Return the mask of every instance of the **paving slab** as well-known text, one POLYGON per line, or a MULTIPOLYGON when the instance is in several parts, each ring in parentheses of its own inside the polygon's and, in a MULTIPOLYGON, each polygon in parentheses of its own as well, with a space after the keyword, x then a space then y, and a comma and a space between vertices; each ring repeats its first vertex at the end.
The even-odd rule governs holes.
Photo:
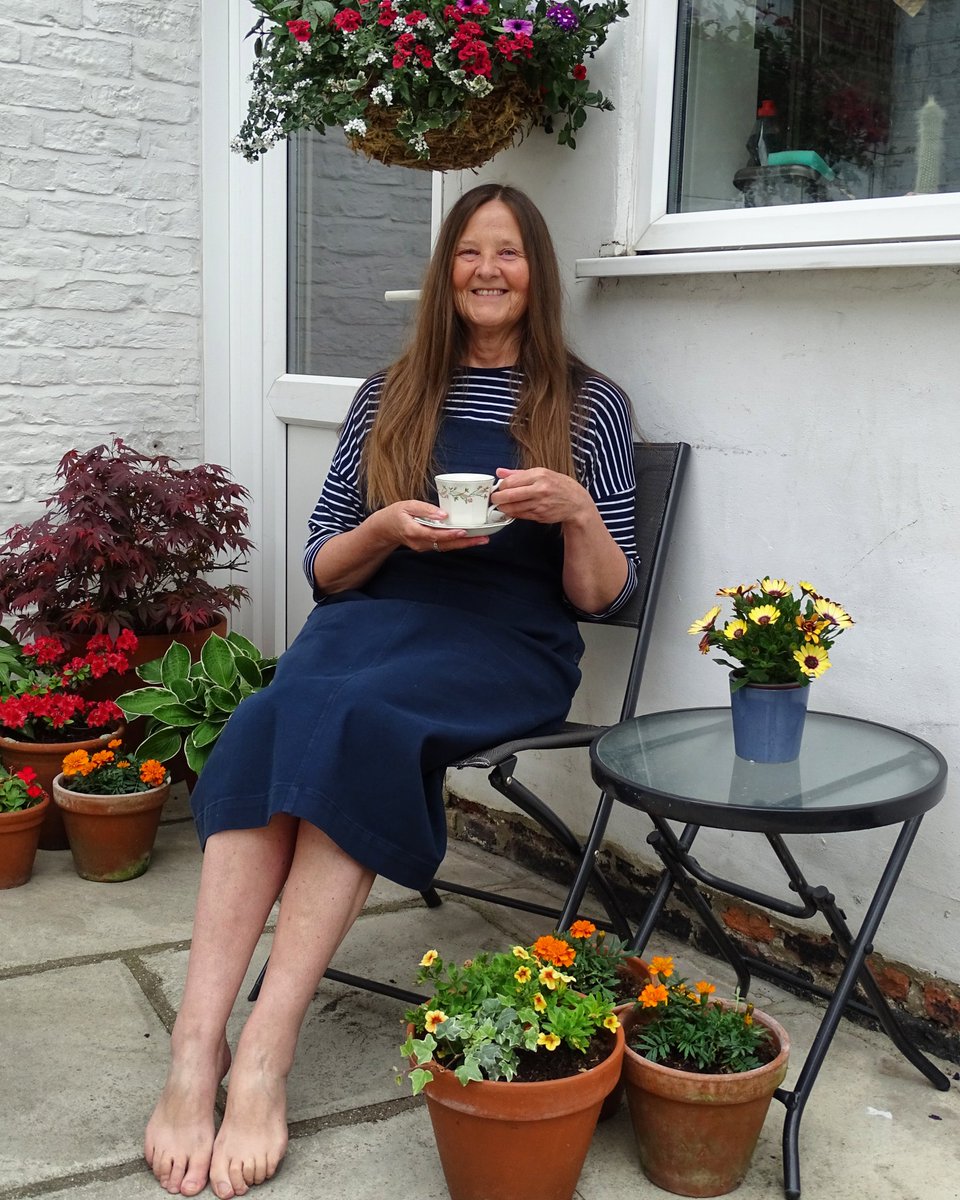
POLYGON ((60 1178, 75 1171, 100 1168, 134 1159, 140 1155, 145 1119, 167 1072, 168 1042, 164 1028, 127 967, 115 960, 0 980, 0 1073, 2 1077, 3 1115, 0 1124, 0 1188, 60 1178))

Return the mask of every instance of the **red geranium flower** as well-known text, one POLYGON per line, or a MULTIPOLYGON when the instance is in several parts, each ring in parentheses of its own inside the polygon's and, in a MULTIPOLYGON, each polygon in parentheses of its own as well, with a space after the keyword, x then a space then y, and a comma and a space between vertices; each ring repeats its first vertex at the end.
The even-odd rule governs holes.
POLYGON ((572 72, 574 79, 579 80, 584 80, 587 76, 587 69, 584 64, 580 63, 573 67, 572 72))
POLYGON ((311 36, 311 25, 310 20, 290 20, 286 24, 292 37, 299 42, 304 43, 309 41, 311 36))
POLYGON ((332 19, 331 23, 344 32, 354 32, 359 28, 362 23, 362 17, 359 11, 351 9, 346 9, 337 13, 332 19))

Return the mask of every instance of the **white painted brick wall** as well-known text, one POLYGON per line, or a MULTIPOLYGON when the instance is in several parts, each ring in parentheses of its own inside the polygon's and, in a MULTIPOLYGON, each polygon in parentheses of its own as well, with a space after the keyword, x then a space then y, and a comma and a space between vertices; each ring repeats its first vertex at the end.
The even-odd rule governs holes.
POLYGON ((55 466, 66 449, 92 447, 118 434, 143 451, 168 453, 188 464, 201 458, 201 353, 199 48, 200 0, 32 0, 31 4, 0 0, 0 529, 34 517, 54 485, 55 466))

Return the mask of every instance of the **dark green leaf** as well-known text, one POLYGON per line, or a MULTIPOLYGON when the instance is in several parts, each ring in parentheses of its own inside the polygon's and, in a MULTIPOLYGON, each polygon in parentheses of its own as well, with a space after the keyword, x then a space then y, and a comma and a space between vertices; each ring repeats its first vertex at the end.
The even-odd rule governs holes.
POLYGON ((177 701, 178 698, 173 691, 161 688, 146 688, 130 691, 120 696, 116 702, 126 716, 151 715, 159 708, 177 701))
POLYGON ((172 729, 160 729, 146 738, 137 749, 137 754, 145 758, 153 758, 165 763, 173 758, 179 751, 181 747, 181 735, 172 729))
POLYGON ((177 727, 192 727, 196 725, 199 715, 183 704, 173 703, 157 708, 152 714, 157 720, 167 725, 177 727))
POLYGON ((169 688, 173 680, 186 678, 190 670, 191 658, 189 650, 181 643, 173 641, 161 660, 161 682, 169 688))
POLYGON ((233 651, 227 641, 217 635, 212 635, 204 644, 201 650, 201 663, 206 674, 214 683, 227 688, 234 682, 237 673, 233 651))

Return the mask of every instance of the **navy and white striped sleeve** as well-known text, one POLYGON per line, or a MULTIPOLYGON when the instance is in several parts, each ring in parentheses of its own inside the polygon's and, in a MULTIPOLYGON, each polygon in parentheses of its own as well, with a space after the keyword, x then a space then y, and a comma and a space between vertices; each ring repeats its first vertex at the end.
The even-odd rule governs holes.
POLYGON ((360 462, 363 445, 373 423, 383 383, 383 374, 369 378, 358 390, 347 413, 334 456, 319 499, 308 521, 308 537, 303 558, 303 568, 310 585, 314 586, 313 565, 318 551, 331 537, 357 527, 366 516, 360 481, 360 462))
POLYGON ((591 495, 609 532, 625 554, 628 566, 627 578, 621 592, 603 612, 591 614, 578 611, 579 618, 598 620, 613 614, 627 601, 637 587, 638 558, 634 524, 636 486, 633 453, 633 440, 629 401, 623 392, 608 380, 590 376, 584 384, 581 395, 586 413, 585 427, 574 442, 574 455, 579 478, 591 495))

